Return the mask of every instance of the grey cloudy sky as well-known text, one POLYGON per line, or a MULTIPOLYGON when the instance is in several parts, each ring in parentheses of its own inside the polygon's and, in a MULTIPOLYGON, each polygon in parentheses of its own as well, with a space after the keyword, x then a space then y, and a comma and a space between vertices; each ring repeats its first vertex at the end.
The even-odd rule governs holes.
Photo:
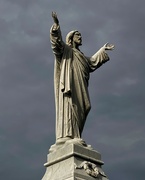
POLYGON ((88 56, 94 54, 99 48, 107 42, 114 43, 116 48, 113 52, 109 52, 111 60, 91 75, 89 89, 92 106, 90 113, 87 120, 83 135, 84 140, 91 145, 102 154, 102 158, 105 163, 103 168, 105 172, 111 180, 144 180, 145 174, 145 97, 144 93, 145 85, 145 19, 145 0, 78 0, 9 0, 0 0, 0 105, 0 160, 1 164, 0 173, 0 179, 13 180, 40 180, 44 174, 45 170, 43 165, 46 161, 46 157, 49 148, 55 141, 55 116, 53 86, 53 66, 54 60, 49 41, 49 30, 53 22, 51 16, 51 11, 56 11, 59 17, 63 38, 70 30, 77 29, 81 32, 83 39, 83 45, 80 49, 88 56))

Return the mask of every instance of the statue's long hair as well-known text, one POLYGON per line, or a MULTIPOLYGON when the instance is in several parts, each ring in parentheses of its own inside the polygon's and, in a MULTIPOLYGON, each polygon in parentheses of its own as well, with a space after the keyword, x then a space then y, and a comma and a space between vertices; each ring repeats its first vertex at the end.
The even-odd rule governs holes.
POLYGON ((78 30, 73 30, 69 32, 66 37, 66 44, 71 47, 72 47, 73 39, 73 35, 74 37, 75 32, 78 32, 78 30))

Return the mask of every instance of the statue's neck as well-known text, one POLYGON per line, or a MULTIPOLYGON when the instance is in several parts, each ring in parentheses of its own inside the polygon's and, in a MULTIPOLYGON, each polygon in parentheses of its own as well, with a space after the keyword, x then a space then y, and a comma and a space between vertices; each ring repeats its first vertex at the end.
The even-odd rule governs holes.
POLYGON ((79 46, 78 44, 77 46, 77 44, 73 42, 72 47, 73 48, 74 48, 80 51, 79 46))

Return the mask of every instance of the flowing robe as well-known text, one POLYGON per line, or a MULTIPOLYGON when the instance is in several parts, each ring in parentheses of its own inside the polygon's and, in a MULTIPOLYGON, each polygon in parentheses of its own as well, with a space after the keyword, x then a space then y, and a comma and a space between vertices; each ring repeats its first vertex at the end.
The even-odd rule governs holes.
POLYGON ((82 52, 65 44, 62 39, 60 28, 59 26, 53 25, 50 31, 50 37, 52 49, 55 57, 54 74, 54 84, 55 94, 56 116, 56 138, 57 140, 61 138, 69 137, 73 139, 76 138, 81 138, 81 136, 86 119, 87 116, 91 108, 90 100, 88 90, 88 84, 90 73, 97 69, 104 63, 110 59, 103 48, 102 48, 93 56, 89 58, 84 56, 82 52))

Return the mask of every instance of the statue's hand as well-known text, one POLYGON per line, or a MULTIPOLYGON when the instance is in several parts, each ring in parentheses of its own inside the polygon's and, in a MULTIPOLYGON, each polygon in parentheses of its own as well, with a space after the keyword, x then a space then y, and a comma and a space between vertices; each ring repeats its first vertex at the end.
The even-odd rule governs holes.
POLYGON ((52 17, 54 21, 54 23, 58 25, 59 23, 58 16, 57 18, 57 13, 56 12, 52 12, 52 17))
POLYGON ((116 47, 112 44, 106 43, 103 47, 105 50, 112 50, 116 47))

